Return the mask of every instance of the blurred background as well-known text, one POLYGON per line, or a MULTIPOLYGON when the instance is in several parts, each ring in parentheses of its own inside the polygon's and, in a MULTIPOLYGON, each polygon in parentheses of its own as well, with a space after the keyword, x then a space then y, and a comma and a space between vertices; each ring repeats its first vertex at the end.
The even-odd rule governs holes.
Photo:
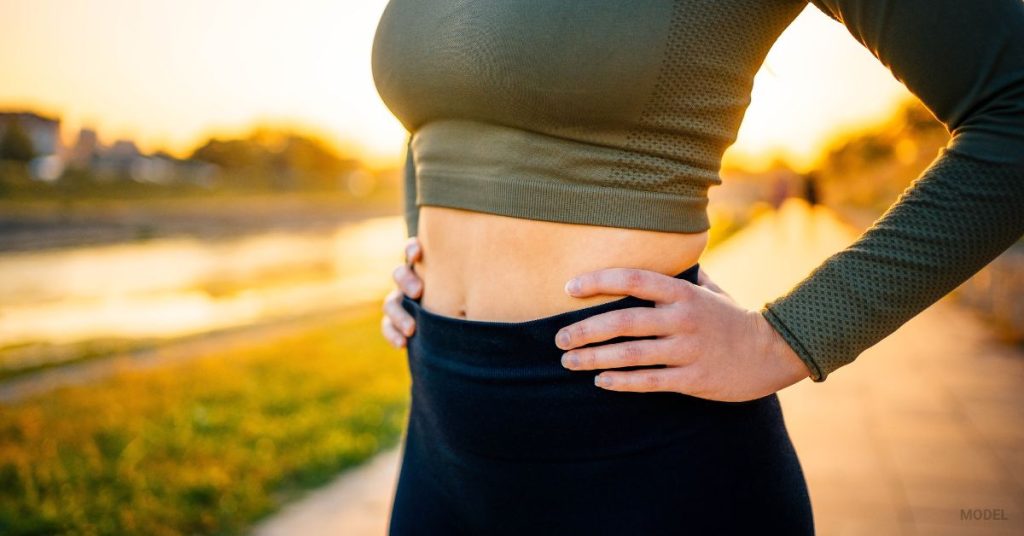
MULTIPOLYGON (((379 99, 369 70, 373 32, 387 1, 256 1, 0 0, 0 534, 384 534, 410 388, 403 351, 390 347, 379 333, 381 299, 391 287, 390 272, 402 259, 401 168, 406 132, 379 99)), ((1022 534, 1024 528, 1024 246, 1020 241, 979 274, 821 385, 804 382, 780 393, 794 442, 803 461, 820 534, 1022 534)), ((723 185, 711 189, 712 244, 702 265, 736 298, 752 308, 779 295, 868 227, 933 159, 949 137, 942 125, 840 25, 810 5, 776 43, 759 73, 739 137, 722 162, 723 185)))

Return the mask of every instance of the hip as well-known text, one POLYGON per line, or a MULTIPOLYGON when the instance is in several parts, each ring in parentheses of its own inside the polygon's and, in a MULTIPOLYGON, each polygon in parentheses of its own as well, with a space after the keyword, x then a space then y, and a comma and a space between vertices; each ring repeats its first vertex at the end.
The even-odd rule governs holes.
MULTIPOLYGON (((554 335, 560 328, 590 316, 627 307, 653 306, 652 302, 629 296, 612 301, 520 322, 470 320, 437 314, 406 296, 401 305, 416 318, 417 329, 407 342, 407 352, 412 380, 412 402, 393 518, 393 535, 423 531, 420 504, 471 534, 572 533, 613 534, 636 532, 648 534, 770 532, 792 534, 814 534, 810 500, 799 459, 789 437, 777 394, 743 402, 712 401, 679 393, 634 393, 603 390, 593 384, 594 371, 570 371, 560 366, 561 350, 554 345, 554 335)), ((695 283, 697 264, 674 276, 695 283)), ((622 336, 604 343, 638 338, 622 336)))

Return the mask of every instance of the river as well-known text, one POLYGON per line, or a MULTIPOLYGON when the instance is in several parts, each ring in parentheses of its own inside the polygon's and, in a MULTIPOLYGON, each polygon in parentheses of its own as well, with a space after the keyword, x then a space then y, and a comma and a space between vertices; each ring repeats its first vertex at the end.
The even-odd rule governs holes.
POLYGON ((272 232, 215 240, 172 238, 132 243, 0 254, 0 350, 35 344, 65 344, 95 339, 173 337, 336 309, 359 302, 381 298, 392 285, 391 270, 401 261, 405 230, 401 217, 388 216, 347 223, 327 232, 272 232))

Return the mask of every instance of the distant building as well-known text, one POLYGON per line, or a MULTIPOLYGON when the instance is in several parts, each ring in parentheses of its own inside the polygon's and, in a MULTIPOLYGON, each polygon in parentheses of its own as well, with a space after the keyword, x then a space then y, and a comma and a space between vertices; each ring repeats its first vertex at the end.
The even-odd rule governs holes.
POLYGON ((133 167, 142 156, 134 142, 124 139, 115 141, 110 147, 100 150, 98 156, 93 162, 92 169, 97 172, 98 176, 104 179, 126 179, 131 178, 133 167))
POLYGON ((82 128, 75 143, 70 149, 68 153, 67 160, 68 167, 79 169, 87 169, 91 168, 101 149, 96 131, 90 128, 82 128))
POLYGON ((116 160, 130 160, 140 157, 141 153, 133 141, 121 139, 114 142, 114 144, 104 152, 105 158, 116 160))
POLYGON ((33 150, 37 157, 55 156, 61 151, 60 132, 60 120, 49 118, 30 112, 0 112, 0 139, 4 136, 10 125, 17 123, 26 133, 31 141, 33 150))

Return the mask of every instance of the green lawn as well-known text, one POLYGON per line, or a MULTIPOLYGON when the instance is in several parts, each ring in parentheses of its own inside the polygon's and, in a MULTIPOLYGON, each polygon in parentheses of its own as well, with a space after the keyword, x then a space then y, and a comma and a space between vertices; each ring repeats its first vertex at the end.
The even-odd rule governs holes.
POLYGON ((94 385, 66 388, 8 407, 0 413, 0 534, 237 534, 302 489, 314 487, 398 441, 407 415, 409 380, 403 351, 390 347, 379 334, 380 307, 375 303, 359 310, 355 317, 244 350, 225 350, 154 370, 121 371, 94 385))

